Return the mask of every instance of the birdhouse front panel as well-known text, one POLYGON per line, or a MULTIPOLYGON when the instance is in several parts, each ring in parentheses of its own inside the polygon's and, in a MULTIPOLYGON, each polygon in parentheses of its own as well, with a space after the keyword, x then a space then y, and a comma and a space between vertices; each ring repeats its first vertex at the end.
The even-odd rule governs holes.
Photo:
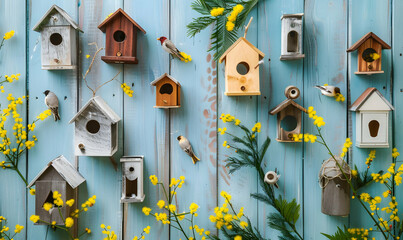
POLYGON ((122 172, 123 176, 122 183, 123 184, 122 189, 122 195, 121 202, 141 202, 144 200, 143 185, 143 157, 124 157, 121 159, 122 165, 122 172))
POLYGON ((291 104, 287 106, 287 107, 277 114, 277 125, 278 131, 277 141, 282 142, 293 142, 293 134, 299 134, 301 131, 301 121, 302 115, 301 110, 291 104))
POLYGON ((180 86, 178 86, 175 82, 171 80, 167 77, 165 77, 165 78, 157 83, 156 86, 157 93, 156 94, 156 106, 159 107, 171 107, 180 106, 179 98, 180 92, 180 86))
POLYGON ((358 49, 358 72, 356 72, 356 74, 369 72, 384 72, 381 70, 382 52, 382 45, 377 42, 372 38, 368 38, 358 49))
POLYGON ((359 119, 362 127, 357 129, 357 146, 365 148, 373 148, 380 147, 385 148, 389 147, 388 140, 388 132, 389 112, 371 112, 361 111, 358 115, 357 124, 359 119))
POLYGON ((122 16, 122 17, 118 16, 111 20, 108 27, 106 29, 106 46, 105 50, 106 56, 102 58, 106 61, 108 56, 115 57, 113 62, 117 63, 119 62, 119 58, 124 59, 128 57, 134 59, 136 55, 136 38, 136 34, 137 32, 132 23, 126 18, 122 16))
POLYGON ((290 60, 303 58, 306 56, 302 52, 302 45, 303 47, 302 41, 303 37, 302 33, 303 29, 303 23, 302 18, 303 14, 290 14, 288 15, 283 15, 282 18, 281 49, 281 55, 280 60, 290 60))
POLYGON ((225 91, 225 95, 231 96, 252 95, 260 95, 259 70, 259 65, 260 57, 258 53, 250 46, 245 41, 241 41, 227 54, 226 59, 225 73, 226 77, 225 91))
POLYGON ((55 27, 45 27, 41 33, 41 48, 42 69, 71 69, 75 68, 75 67, 72 61, 72 57, 71 44, 74 42, 74 47, 76 42, 71 40, 76 36, 74 29, 69 26, 57 26, 55 27))
POLYGON ((75 152, 77 156, 111 156, 117 149, 117 123, 112 123, 92 102, 82 113, 75 121, 75 152))

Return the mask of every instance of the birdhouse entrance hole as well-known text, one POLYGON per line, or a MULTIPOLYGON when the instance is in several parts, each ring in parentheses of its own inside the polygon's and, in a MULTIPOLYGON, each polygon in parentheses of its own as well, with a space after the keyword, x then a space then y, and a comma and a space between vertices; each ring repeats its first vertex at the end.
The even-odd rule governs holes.
POLYGON ((126 36, 126 35, 123 31, 119 30, 117 31, 113 34, 114 41, 115 40, 117 42, 123 42, 125 40, 126 36))
POLYGON ((138 190, 137 188, 138 184, 138 180, 137 178, 133 180, 132 181, 127 178, 126 179, 126 197, 133 197, 137 196, 137 192, 138 190))
POLYGON ((288 132, 293 131, 297 126, 297 119, 293 116, 285 116, 281 121, 281 128, 288 132))
POLYGON ((377 59, 374 59, 375 54, 377 54, 376 50, 375 50, 372 48, 368 48, 363 51, 362 56, 363 60, 367 62, 372 62, 376 60, 377 59))
POLYGON ((298 33, 295 31, 291 31, 288 33, 287 40, 287 52, 297 52, 298 50, 298 33))
POLYGON ((63 40, 62 36, 58 33, 55 33, 51 34, 50 38, 50 42, 54 45, 56 46, 61 44, 63 40))
POLYGON ((237 66, 236 68, 238 73, 241 75, 246 75, 249 71, 250 69, 248 63, 244 62, 240 62, 237 66))
POLYGON ((53 197, 53 193, 54 192, 50 191, 47 197, 43 203, 42 206, 42 208, 44 204, 47 203, 52 203, 52 205, 54 201, 53 197))
POLYGON ((373 120, 369 122, 368 127, 369 125, 370 136, 373 137, 377 137, 378 135, 379 130, 380 126, 379 122, 375 120, 373 120))
POLYGON ((98 133, 100 129, 100 125, 98 121, 94 120, 91 120, 87 122, 86 127, 87 131, 93 134, 94 134, 98 133))
POLYGON ((173 86, 171 84, 167 83, 166 83, 162 85, 159 91, 161 95, 162 94, 172 94, 173 90, 173 86))

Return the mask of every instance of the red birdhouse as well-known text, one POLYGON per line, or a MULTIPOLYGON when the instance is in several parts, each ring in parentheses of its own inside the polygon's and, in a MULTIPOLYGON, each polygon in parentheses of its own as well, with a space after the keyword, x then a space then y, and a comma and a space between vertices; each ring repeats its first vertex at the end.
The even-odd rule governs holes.
POLYGON ((126 13, 120 8, 119 9, 102 22, 98 27, 101 31, 106 33, 106 39, 105 56, 100 57, 104 62, 111 63, 120 63, 137 64, 138 60, 136 55, 137 43, 137 33, 139 30, 145 34, 147 32, 139 25, 126 13))

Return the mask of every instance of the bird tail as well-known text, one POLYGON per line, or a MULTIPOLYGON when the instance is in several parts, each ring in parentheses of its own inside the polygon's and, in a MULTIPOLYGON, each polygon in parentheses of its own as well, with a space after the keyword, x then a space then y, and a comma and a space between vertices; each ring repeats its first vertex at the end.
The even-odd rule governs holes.
POLYGON ((51 108, 51 112, 52 111, 54 117, 54 121, 56 121, 61 120, 58 110, 57 106, 56 108, 51 108))
POLYGON ((322 90, 327 90, 322 86, 316 85, 315 88, 322 90))
POLYGON ((191 154, 193 155, 191 157, 193 162, 195 165, 197 161, 201 161, 200 160, 195 154, 191 154))

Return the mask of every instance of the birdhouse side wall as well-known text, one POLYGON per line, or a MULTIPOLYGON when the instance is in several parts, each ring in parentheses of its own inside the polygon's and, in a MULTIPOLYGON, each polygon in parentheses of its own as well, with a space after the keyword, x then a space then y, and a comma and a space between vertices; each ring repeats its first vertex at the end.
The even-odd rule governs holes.
POLYGON ((297 55, 302 54, 302 45, 303 47, 302 40, 303 36, 302 35, 302 18, 283 18, 282 21, 281 43, 281 55, 297 55), (296 42, 297 44, 297 51, 290 52, 288 51, 289 45, 288 47, 289 39, 288 39, 290 31, 295 31, 298 35, 296 36, 297 40, 296 42))
POLYGON ((75 152, 77 156, 112 156, 112 134, 111 121, 101 112, 93 106, 88 106, 86 110, 76 119, 75 124, 75 152), (94 120, 98 122, 100 126, 98 133, 90 133, 87 129, 87 124, 90 120, 94 120), (84 144, 85 151, 81 151, 78 144, 84 144))
POLYGON ((156 106, 162 107, 173 106, 178 106, 178 93, 179 95, 178 89, 178 85, 167 77, 165 77, 165 78, 159 81, 156 86, 156 106), (161 88, 166 84, 170 84, 172 87, 172 92, 171 94, 165 93, 161 93, 161 88))
POLYGON ((300 110, 292 105, 290 105, 284 109, 277 114, 277 134, 278 136, 277 140, 283 142, 294 142, 291 136, 294 134, 300 134, 301 132, 301 123, 302 115, 301 110, 300 110), (281 123, 283 119, 287 117, 288 116, 294 117, 296 122, 296 128, 290 131, 287 131, 281 127, 281 123))
POLYGON ((70 27, 70 43, 71 43, 70 47, 71 65, 75 67, 77 64, 77 48, 78 34, 79 34, 77 30, 76 30, 72 27, 70 27))
POLYGON ((134 35, 134 28, 132 23, 122 15, 120 15, 111 20, 106 27, 106 45, 105 52, 107 56, 119 57, 118 54, 122 57, 134 57, 135 55, 134 48, 136 39, 133 39, 134 35), (125 33, 125 37, 123 41, 120 42, 116 41, 114 35, 117 31, 121 31, 125 33))
POLYGON ((41 36, 41 51, 42 69, 66 69, 71 68, 72 64, 71 45, 71 40, 72 36, 71 35, 70 26, 59 26, 55 27, 46 27, 42 29, 41 36), (60 44, 56 45, 52 44, 50 39, 53 34, 60 34, 62 40, 60 44))
POLYGON ((358 49, 358 72, 366 72, 377 71, 381 71, 382 51, 382 46, 372 38, 370 38, 364 42, 358 49), (362 56, 364 52, 367 48, 371 48, 375 50, 377 54, 379 54, 380 57, 372 62, 366 62, 362 56))
POLYGON ((227 55, 225 61, 226 61, 225 82, 225 95, 260 95, 259 80, 259 54, 246 43, 242 40, 238 45, 233 48, 227 55), (242 63, 247 67, 249 71, 245 75, 241 75, 237 70, 237 66, 242 63))
MULTIPOLYGON (((48 196, 56 191, 60 194, 63 201, 64 202, 73 198, 75 198, 74 194, 74 190, 64 181, 50 180, 39 180, 34 184, 36 185, 35 204, 35 214, 39 216, 41 220, 48 222, 56 221, 56 225, 63 225, 64 223, 63 219, 61 218, 56 206, 51 213, 48 212, 43 209, 43 205, 47 200, 48 196)), ((64 217, 69 216, 71 211, 69 207, 64 204, 61 208, 61 212, 64 217)), ((39 221, 35 224, 39 225, 43 225, 43 223, 39 221)), ((53 195, 52 200, 53 202, 53 195)))

